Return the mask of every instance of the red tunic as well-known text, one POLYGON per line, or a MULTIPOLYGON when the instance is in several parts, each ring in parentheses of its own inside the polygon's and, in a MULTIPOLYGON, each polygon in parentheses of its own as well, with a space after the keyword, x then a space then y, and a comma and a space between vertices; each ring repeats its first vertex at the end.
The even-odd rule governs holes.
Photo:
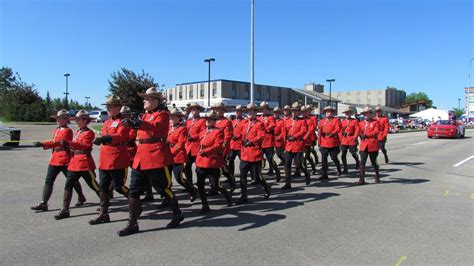
POLYGON ((105 145, 101 145, 100 150, 99 165, 99 169, 104 170, 124 169, 129 167, 129 160, 130 160, 128 151, 127 144, 129 137, 129 133, 130 129, 122 124, 120 117, 115 119, 109 119, 104 122, 102 129, 102 136, 112 136, 112 140, 110 144, 105 145))
POLYGON ((242 147, 242 140, 241 135, 243 128, 242 130, 242 125, 246 120, 242 118, 236 118, 236 119, 232 121, 233 131, 233 138, 235 139, 231 139, 230 146, 231 150, 236 150, 240 151, 242 147))
POLYGON ((263 160, 262 144, 264 140, 265 136, 265 130, 263 122, 256 119, 252 120, 246 120, 245 124, 241 127, 243 128, 241 137, 244 143, 249 142, 250 146, 242 146, 241 155, 241 160, 249 162, 257 162, 263 160))
POLYGON ((304 137, 305 145, 307 147, 308 147, 312 146, 312 142, 315 140, 316 130, 316 125, 311 117, 308 116, 305 120, 307 127, 307 132, 304 137), (313 136, 314 134, 314 138, 313 136))
POLYGON ((285 124, 285 136, 286 142, 285 147, 285 151, 295 153, 302 152, 304 149, 304 137, 307 132, 307 127, 304 119, 299 117, 295 119, 292 118, 287 120, 285 124), (294 140, 290 141, 289 138, 294 137, 294 140))
POLYGON ((137 136, 139 143, 137 149, 137 153, 134 159, 133 168, 136 169, 146 170, 153 169, 162 168, 173 164, 173 157, 166 141, 168 135, 169 125, 169 111, 153 111, 151 112, 146 112, 142 117, 142 123, 138 129, 137 136), (153 139, 158 140, 152 143, 140 143, 140 140, 146 141, 147 140, 153 139))
POLYGON ((281 119, 277 119, 275 124, 276 124, 274 133, 275 139, 275 147, 280 148, 285 146, 285 136, 284 132, 285 124, 285 120, 281 119))
POLYGON ((136 142, 137 134, 137 130, 133 129, 131 129, 129 130, 128 143, 127 142, 129 157, 131 163, 133 164, 133 161, 137 151, 137 146, 135 140, 136 142))
POLYGON ((223 167, 225 162, 223 154, 222 145, 224 141, 224 133, 221 129, 215 128, 210 129, 206 129, 202 131, 199 137, 200 141, 199 142, 200 148, 196 160, 196 167, 205 168, 219 168, 223 167))
POLYGON ((341 129, 341 123, 339 119, 337 118, 333 118, 329 119, 325 118, 320 121, 318 133, 319 137, 318 143, 320 147, 329 148, 331 148, 336 147, 340 145, 339 133, 341 129), (328 135, 332 133, 332 136, 328 135))
POLYGON ((350 118, 351 119, 346 119, 341 122, 342 129, 341 130, 340 135, 341 141, 341 145, 351 146, 359 144, 357 139, 359 135, 359 123, 356 119, 350 118))
POLYGON ((377 137, 380 131, 379 128, 381 127, 376 119, 370 121, 363 121, 359 122, 360 132, 360 136, 365 135, 365 139, 361 140, 360 148, 359 146, 360 151, 365 151, 367 147, 369 153, 370 152, 375 152, 379 150, 379 146, 377 137))
POLYGON ((56 166, 61 166, 68 165, 70 161, 71 157, 70 151, 65 149, 60 146, 59 141, 63 140, 66 141, 71 141, 73 138, 73 131, 67 127, 59 127, 55 128, 52 132, 52 140, 43 142, 43 149, 53 149, 52 153, 50 158, 49 165, 56 166))
POLYGON ((310 119, 311 119, 315 127, 314 134, 311 135, 311 141, 313 142, 317 140, 317 137, 316 132, 318 128, 318 117, 314 115, 310 114, 312 115, 309 115, 310 119))
POLYGON ((387 117, 385 116, 377 117, 376 115, 375 119, 378 120, 380 127, 378 137, 378 141, 382 141, 386 140, 387 136, 389 132, 389 121, 387 117))
POLYGON ((199 151, 199 136, 201 132, 201 131, 205 130, 206 126, 205 120, 201 118, 195 119, 193 118, 186 121, 187 134, 188 132, 187 140, 185 146, 187 155, 196 156, 198 156, 197 155, 199 151))
POLYGON ((170 125, 170 127, 168 135, 168 142, 174 159, 174 163, 177 164, 181 164, 185 163, 186 159, 186 154, 185 145, 186 141, 187 131, 185 126, 181 124, 175 125, 177 126, 170 125))
POLYGON ((224 138, 223 147, 224 156, 229 154, 231 149, 230 147, 230 143, 232 138, 233 133, 232 122, 226 118, 225 117, 221 117, 216 122, 216 127, 222 130, 224 134, 224 138))
POLYGON ((263 149, 268 148, 273 148, 275 145, 275 138, 274 134, 275 126, 276 126, 274 117, 270 114, 266 115, 264 115, 260 117, 260 119, 263 123, 265 134, 265 136, 263 140, 262 147, 263 149))
POLYGON ((91 155, 93 143, 95 136, 93 131, 86 127, 77 131, 72 141, 68 142, 69 146, 72 151, 72 157, 70 162, 68 166, 68 170, 77 172, 82 171, 93 171, 96 167, 92 155, 91 155))

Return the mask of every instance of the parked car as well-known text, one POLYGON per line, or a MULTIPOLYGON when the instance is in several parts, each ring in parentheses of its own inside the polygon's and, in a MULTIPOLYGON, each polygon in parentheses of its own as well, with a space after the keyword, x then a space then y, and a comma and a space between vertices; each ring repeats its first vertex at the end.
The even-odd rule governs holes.
POLYGON ((89 112, 92 122, 96 122, 99 123, 103 122, 108 119, 108 115, 107 111, 93 110, 89 112))
POLYGON ((461 127, 457 126, 455 122, 448 120, 438 120, 436 123, 428 127, 427 134, 428 138, 439 137, 453 138, 464 137, 465 131, 464 126, 461 127))

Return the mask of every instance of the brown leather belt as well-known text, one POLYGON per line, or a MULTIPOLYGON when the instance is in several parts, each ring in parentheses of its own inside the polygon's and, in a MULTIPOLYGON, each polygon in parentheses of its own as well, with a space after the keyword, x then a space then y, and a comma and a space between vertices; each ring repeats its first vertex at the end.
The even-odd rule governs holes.
POLYGON ((54 149, 53 147, 53 152, 66 151, 70 151, 68 150, 67 150, 62 147, 55 147, 54 149))
POLYGON ((116 147, 123 146, 127 146, 128 142, 119 142, 121 143, 109 144, 105 144, 103 145, 116 147))
POLYGON ((91 156, 91 151, 89 150, 72 150, 72 153, 75 155, 86 154, 87 156, 91 156))
POLYGON ((166 142, 166 138, 162 137, 158 137, 158 138, 139 139, 138 140, 139 143, 142 144, 146 144, 162 142, 166 142))

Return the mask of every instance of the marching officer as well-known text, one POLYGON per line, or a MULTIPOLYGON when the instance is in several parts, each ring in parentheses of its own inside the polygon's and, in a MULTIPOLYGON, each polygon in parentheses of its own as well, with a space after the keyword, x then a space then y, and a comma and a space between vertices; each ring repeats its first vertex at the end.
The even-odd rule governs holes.
POLYGON ((343 112, 346 117, 341 123, 340 140, 341 138, 341 157, 344 169, 342 173, 348 173, 347 160, 347 152, 349 151, 354 159, 356 163, 355 167, 358 171, 360 166, 359 157, 357 151, 359 131, 360 130, 359 125, 359 121, 352 117, 353 111, 351 107, 347 107, 343 112))
MULTIPOLYGON (((211 106, 211 110, 215 110, 217 114, 218 118, 216 123, 216 127, 222 130, 224 134, 223 150, 224 160, 224 164, 221 169, 221 173, 229 180, 230 191, 233 192, 236 187, 235 180, 235 176, 231 175, 229 170, 227 158, 231 150, 230 145, 233 133, 232 122, 224 116, 226 110, 226 106, 222 103, 218 103, 211 106)), ((211 190, 209 191, 209 195, 216 195, 217 193, 215 187, 211 187, 211 190)))
POLYGON ((129 128, 122 123, 122 117, 120 111, 122 107, 122 100, 118 97, 112 94, 105 103, 109 118, 104 123, 102 128, 101 135, 94 140, 94 145, 100 145, 99 169, 100 189, 100 211, 97 217, 88 222, 92 225, 110 222, 109 212, 110 200, 110 187, 112 183, 117 192, 127 197, 129 189, 126 185, 126 181, 128 174, 128 169, 130 160, 127 146, 129 139, 129 128))
POLYGON ((316 126, 317 126, 314 121, 309 115, 312 109, 309 105, 305 105, 307 106, 302 106, 301 110, 302 112, 302 117, 305 121, 307 126, 307 130, 308 130, 305 136, 304 137, 305 146, 304 151, 304 158, 302 162, 302 167, 307 169, 307 162, 309 162, 311 166, 313 175, 314 174, 316 174, 316 167, 315 163, 311 157, 312 143, 315 141, 316 137, 316 126))
POLYGON ((62 148, 71 150, 72 157, 68 166, 67 177, 63 199, 63 206, 59 213, 54 217, 58 220, 70 217, 70 213, 69 209, 72 196, 72 189, 81 177, 85 180, 88 185, 100 198, 99 193, 100 190, 99 185, 96 180, 95 169, 96 167, 91 153, 95 135, 93 131, 87 127, 91 120, 89 113, 85 110, 79 110, 76 115, 76 122, 79 128, 71 141, 62 140, 59 143, 62 148))
MULTIPOLYGON (((275 121, 275 129, 274 133, 275 139, 275 148, 277 157, 280 159, 280 163, 276 166, 283 166, 284 164, 284 148, 285 144, 284 129, 285 120, 284 120, 280 117, 281 113, 281 109, 279 107, 275 107, 273 110, 275 121)), ((281 180, 277 178, 277 183, 281 180)))
POLYGON ((273 115, 271 114, 268 102, 264 101, 260 103, 260 109, 262 113, 260 119, 263 123, 265 134, 265 136, 261 145, 265 157, 269 164, 269 170, 268 175, 275 173, 277 181, 281 179, 280 171, 274 159, 274 154, 275 138, 274 133, 276 125, 273 115))
POLYGON ((338 157, 340 150, 340 142, 339 135, 341 128, 341 122, 337 117, 333 117, 336 111, 332 106, 328 106, 323 109, 326 117, 320 121, 318 133, 319 137, 318 141, 322 158, 322 177, 319 179, 324 180, 328 179, 328 156, 330 156, 332 160, 335 164, 337 169, 338 176, 342 175, 341 174, 341 168, 340 163, 338 157))
POLYGON ((384 155, 386 165, 387 163, 388 165, 389 161, 389 160, 386 148, 385 147, 390 126, 389 123, 388 117, 383 115, 381 106, 380 105, 376 107, 375 112, 375 119, 379 122, 380 128, 378 139, 380 148, 384 155))
MULTIPOLYGON (((129 167, 131 168, 133 164, 133 161, 137 151, 136 139, 137 137, 137 130, 133 128, 129 128, 129 136, 127 144, 130 161, 129 167)), ((154 200, 152 188, 151 184, 149 184, 148 186, 147 184, 145 191, 145 197, 141 200, 145 202, 148 201, 152 201, 154 200)), ((131 119, 132 117, 132 113, 129 107, 127 106, 122 106, 120 113, 123 119, 131 119)))
POLYGON ((238 156, 240 160, 240 153, 242 146, 242 141, 241 137, 242 125, 245 121, 243 117, 243 109, 242 105, 237 105, 236 108, 236 117, 232 122, 233 131, 232 136, 230 143, 230 148, 231 150, 229 156, 229 171, 231 175, 235 177, 235 160, 237 156, 238 156))
POLYGON ((216 123, 219 118, 215 111, 212 110, 207 113, 205 118, 206 124, 206 129, 200 133, 199 140, 199 150, 196 159, 196 168, 197 180, 199 195, 201 199, 202 207, 201 213, 206 213, 210 211, 209 205, 207 199, 207 195, 205 191, 205 181, 208 177, 212 187, 213 187, 219 192, 223 193, 227 201, 228 206, 232 206, 232 200, 230 192, 220 185, 219 179, 221 174, 220 170, 223 166, 225 162, 223 152, 224 132, 220 129, 216 127, 216 123))
POLYGON ((170 149, 166 141, 168 135, 169 125, 169 112, 164 102, 165 98, 162 93, 157 91, 155 87, 151 87, 144 93, 139 94, 143 99, 145 113, 140 119, 122 120, 127 126, 137 129, 137 139, 139 144, 137 150, 134 160, 129 193, 129 219, 128 223, 123 229, 118 232, 118 236, 124 236, 136 233, 140 230, 137 221, 141 213, 141 205, 140 196, 149 181, 155 190, 163 197, 167 200, 173 212, 173 217, 167 228, 174 228, 178 226, 184 218, 180 209, 177 199, 171 189, 172 181, 171 173, 173 166, 173 157, 170 149))
POLYGON ((186 121, 187 136, 187 140, 185 145, 186 153, 186 161, 185 165, 184 172, 186 179, 193 183, 192 163, 194 164, 199 151, 199 134, 206 129, 206 125, 204 119, 200 117, 200 112, 205 109, 197 103, 192 103, 188 105, 185 111, 191 113, 191 118, 186 121))
MULTIPOLYGON (((314 109, 315 108, 311 105, 307 105, 306 108, 309 109, 308 114, 309 117, 312 121, 315 126, 315 130, 314 134, 311 134, 311 153, 314 157, 315 161, 315 165, 317 165, 319 163, 319 159, 316 151, 315 148, 317 144, 317 137, 316 132, 318 129, 318 117, 314 114, 312 112, 314 109)), ((313 174, 316 174, 314 171, 313 174)))
POLYGON ((285 121, 290 120, 292 118, 291 107, 289 105, 285 105, 283 108, 283 118, 281 118, 285 121))
POLYGON ((241 198, 235 203, 240 204, 248 203, 247 188, 247 175, 249 170, 254 180, 258 180, 263 187, 265 192, 264 199, 269 199, 271 192, 270 187, 261 173, 261 162, 263 159, 263 153, 262 144, 265 139, 265 127, 263 122, 256 118, 256 112, 259 108, 254 104, 251 103, 247 105, 246 111, 248 116, 242 127, 241 137, 243 142, 241 153, 240 172, 241 198))
POLYGON ((187 134, 186 128, 182 122, 182 118, 183 114, 179 110, 175 108, 170 111, 170 127, 168 135, 168 141, 174 161, 173 172, 176 181, 187 190, 191 198, 191 202, 195 202, 197 195, 196 189, 194 186, 183 174, 183 170, 186 159, 186 153, 185 146, 187 134))
MULTIPOLYGON (((302 160, 304 148, 304 137, 307 132, 307 127, 304 119, 300 115, 301 106, 299 102, 294 102, 291 109, 293 112, 292 118, 288 119, 285 124, 285 129, 284 127, 286 141, 285 148, 285 185, 280 189, 284 190, 291 189, 291 166, 294 159, 294 166, 295 164, 296 173, 300 173, 301 171, 302 160)), ((305 176, 307 186, 310 184, 310 176, 309 172, 305 169, 303 169, 305 176)))
MULTIPOLYGON (((66 178, 67 168, 71 158, 70 150, 60 146, 60 141, 71 141, 73 137, 73 131, 68 127, 69 119, 68 111, 64 109, 57 112, 57 115, 51 117, 55 119, 58 125, 58 127, 53 130, 52 136, 52 140, 48 141, 34 143, 34 147, 41 147, 45 150, 48 149, 52 149, 52 152, 49 163, 47 173, 43 190, 42 201, 35 206, 31 207, 32 210, 43 211, 48 211, 48 202, 51 196, 56 178, 62 171, 66 178)), ((82 188, 79 182, 74 183, 74 189, 77 193, 79 197, 75 207, 83 205, 86 200, 85 196, 83 195, 82 188)))
POLYGON ((378 138, 380 131, 380 126, 378 121, 374 117, 373 110, 368 106, 364 108, 362 113, 366 120, 359 122, 361 143, 359 152, 361 157, 361 162, 359 171, 360 177, 357 185, 365 185, 365 166, 369 156, 372 165, 373 165, 375 173, 375 182, 378 183, 380 182, 379 169, 377 162, 377 158, 379 149, 379 145, 378 138))

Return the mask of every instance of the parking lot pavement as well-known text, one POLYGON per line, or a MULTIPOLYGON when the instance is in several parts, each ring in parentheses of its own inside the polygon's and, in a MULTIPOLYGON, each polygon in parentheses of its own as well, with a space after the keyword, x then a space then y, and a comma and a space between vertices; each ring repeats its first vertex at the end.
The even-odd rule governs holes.
MULTIPOLYGON (((282 193, 273 177, 269 177, 274 193, 269 200, 264 200, 261 187, 249 187, 251 203, 244 206, 225 207, 223 196, 211 198, 211 214, 199 215, 200 202, 190 203, 185 193, 175 186, 186 219, 178 229, 165 229, 171 215, 170 210, 156 210, 161 200, 145 205, 140 224, 141 233, 123 238, 117 237, 116 232, 126 224, 127 214, 126 198, 119 197, 112 200, 111 223, 91 227, 87 222, 96 215, 98 199, 82 181, 89 204, 84 207, 71 209, 72 218, 56 221, 53 217, 61 206, 64 177, 58 176, 48 212, 36 213, 30 209, 40 198, 50 152, 23 144, 17 148, 0 148, 0 210, 1 214, 0 264, 171 264, 175 265, 192 264, 322 264, 415 265, 438 264, 471 265, 474 260, 473 245, 474 159, 467 159, 474 155, 474 132, 468 129, 466 139, 427 139, 425 132, 389 135, 388 147, 391 164, 380 163, 383 184, 371 184, 359 187, 354 185, 358 174, 352 169, 348 175, 335 178, 333 166, 330 171, 332 178, 327 182, 315 181, 319 175, 315 175, 311 185, 306 186, 303 178, 295 179, 293 191, 282 193)), ((22 139, 48 139, 54 126, 22 126, 22 139)), ((373 183, 371 168, 369 166, 367 182, 373 183)), ((95 146, 94 157, 98 162, 98 150, 95 146)), ((239 197, 237 188, 233 198, 239 197)))

